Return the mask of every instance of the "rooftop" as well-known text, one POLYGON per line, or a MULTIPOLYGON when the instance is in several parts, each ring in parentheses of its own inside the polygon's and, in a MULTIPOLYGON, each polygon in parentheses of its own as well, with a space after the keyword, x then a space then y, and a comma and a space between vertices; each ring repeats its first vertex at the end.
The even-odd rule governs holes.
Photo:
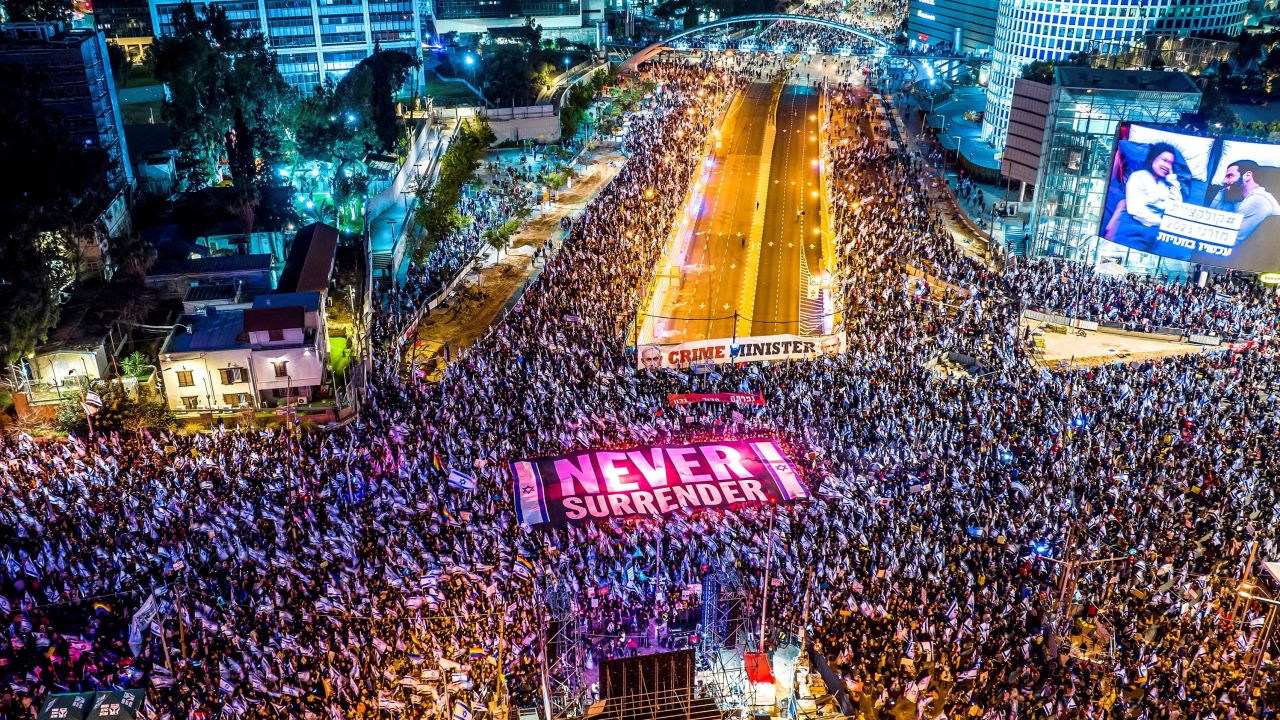
POLYGON ((1146 92, 1199 93, 1199 89, 1187 74, 1180 72, 1174 72, 1143 70, 1128 70, 1067 66, 1057 66, 1055 70, 1055 84, 1063 87, 1087 89, 1146 92))
POLYGON ((272 267, 272 256, 268 254, 250 254, 248 255, 227 255, 189 259, 185 258, 172 258, 157 262, 150 275, 152 277, 168 275, 215 274, 241 272, 270 271, 272 267))
POLYGON ((9 23, 0 23, 0 47, 21 44, 50 45, 78 45, 96 36, 96 31, 85 28, 68 29, 64 24, 56 22, 13 22, 9 23))
POLYGON ((132 161, 137 162, 157 153, 165 153, 176 152, 175 146, 172 139, 172 131, 170 125, 163 123, 125 124, 124 129, 126 142, 132 161))
POLYGON ((250 347, 248 340, 244 333, 244 310, 219 311, 211 306, 203 312, 182 317, 180 323, 190 327, 191 332, 183 332, 176 329, 167 338, 161 350, 161 355, 178 353, 211 351, 250 347))
POLYGON ((338 240, 338 229, 323 223, 313 223, 300 229, 294 239, 277 287, 283 293, 316 291, 320 292, 327 290, 334 265, 338 240))
POLYGON ((62 307, 59 324, 49 333, 47 341, 35 349, 37 353, 73 352, 93 350, 102 345, 108 336, 112 325, 123 318, 128 319, 140 314, 149 301, 147 293, 131 286, 97 282, 82 284, 62 307))
POLYGON ((294 293, 279 293, 268 295, 262 295, 254 298, 253 309, 285 307, 300 307, 307 312, 315 312, 319 311, 320 296, 318 292, 298 292, 294 293))
POLYGON ((243 288, 234 284, 224 283, 220 284, 210 284, 191 286, 183 298, 184 302, 205 302, 223 300, 234 300, 237 296, 237 291, 243 288))

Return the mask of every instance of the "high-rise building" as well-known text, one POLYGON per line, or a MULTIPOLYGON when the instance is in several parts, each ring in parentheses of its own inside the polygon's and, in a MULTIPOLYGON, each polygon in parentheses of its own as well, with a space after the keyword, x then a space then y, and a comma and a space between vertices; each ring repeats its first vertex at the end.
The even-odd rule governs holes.
POLYGON ((965 55, 984 55, 990 52, 994 44, 996 24, 1000 0, 909 0, 907 21, 908 38, 913 45, 932 47, 943 45, 965 55))
POLYGON ((61 117, 70 134, 69 141, 97 147, 104 151, 112 166, 107 179, 113 189, 122 190, 133 183, 133 175, 124 138, 122 118, 104 34, 86 29, 68 30, 60 23, 9 23, 0 25, 0 66, 19 66, 32 73, 38 73, 42 104, 61 117))
MULTIPOLYGON (((1112 167, 1112 152, 1119 123, 1176 124, 1184 114, 1198 112, 1202 93, 1189 76, 1180 72, 1113 70, 1081 67, 1058 67, 1053 86, 1048 89, 1049 100, 1035 178, 1035 197, 1030 217, 1028 256, 1053 257, 1094 265, 1101 256, 1113 259, 1118 256, 1133 270, 1147 273, 1172 271, 1185 272, 1185 268, 1168 268, 1169 260, 1115 246, 1097 235, 1112 167)), ((1018 106, 1038 104, 1034 93, 1018 106)), ((1045 86, 1021 88, 1024 96, 1045 86)), ((1010 143, 1014 144, 1014 132, 1010 132, 1010 143)))
POLYGON ((104 34, 90 29, 68 29, 60 23, 9 23, 0 25, 0 67, 9 72, 14 65, 38 77, 41 104, 51 112, 59 115, 68 133, 67 141, 102 149, 109 163, 105 177, 94 185, 96 192, 81 200, 75 212, 84 231, 79 234, 75 261, 82 276, 110 276, 109 240, 129 232, 130 220, 128 201, 134 178, 124 135, 122 118, 104 34))
POLYGON ((438 35, 453 32, 464 34, 487 32, 492 29, 524 25, 528 17, 542 28, 544 38, 561 37, 580 42, 594 42, 595 24, 604 19, 604 0, 431 0, 427 10, 438 35))
MULTIPOLYGON (((384 50, 401 50, 417 56, 422 42, 420 24, 417 20, 413 0, 196 0, 197 11, 214 3, 225 11, 230 22, 246 31, 260 33, 266 38, 268 45, 277 55, 279 68, 285 80, 295 87, 310 89, 328 79, 338 80, 357 64, 372 54, 376 43, 384 50)), ((159 37, 173 33, 173 16, 181 4, 180 0, 149 0, 153 26, 159 37)))
POLYGON ((94 28, 103 32, 109 40, 123 48, 131 59, 138 61, 142 59, 146 48, 152 42, 153 34, 149 0, 93 0, 93 14, 94 28))
POLYGON ((1035 61, 1060 61, 1075 53, 1096 51, 1105 54, 1126 51, 1147 34, 1199 36, 1215 33, 1237 34, 1242 30, 1249 0, 1000 0, 983 133, 997 148, 1003 146, 1008 125, 1014 82, 1020 75, 1024 66, 1035 61))

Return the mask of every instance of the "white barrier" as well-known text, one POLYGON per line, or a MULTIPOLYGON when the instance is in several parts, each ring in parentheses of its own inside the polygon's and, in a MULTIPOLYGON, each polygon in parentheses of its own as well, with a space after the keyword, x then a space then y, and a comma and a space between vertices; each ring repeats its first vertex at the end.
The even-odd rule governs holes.
POLYGON ((1094 321, 1076 319, 1066 316, 1028 310, 1023 312, 1023 316, 1027 319, 1081 329, 1088 331, 1097 331, 1100 325, 1094 321))

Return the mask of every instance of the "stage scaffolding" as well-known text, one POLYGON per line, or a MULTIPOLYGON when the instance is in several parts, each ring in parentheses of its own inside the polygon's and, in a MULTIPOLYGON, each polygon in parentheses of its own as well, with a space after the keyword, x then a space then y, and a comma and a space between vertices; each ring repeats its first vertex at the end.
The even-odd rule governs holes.
MULTIPOLYGON (((745 709, 748 700, 742 650, 748 649, 753 639, 747 627, 747 592, 732 567, 715 564, 702 581, 701 621, 695 650, 698 687, 688 696, 674 697, 669 690, 655 691, 652 698, 644 695, 632 697, 625 704, 623 715, 653 713, 666 717, 674 714, 673 720, 711 720, 717 713, 745 709), (673 703, 690 707, 687 717, 673 707, 673 703)), ((541 629, 544 651, 543 675, 544 695, 543 715, 554 720, 594 717, 592 691, 584 680, 583 672, 588 649, 588 635, 582 608, 573 592, 561 586, 545 591, 545 620, 541 629)), ((600 720, 624 720, 610 716, 617 713, 618 707, 612 707, 600 720)))
POLYGON ((736 572, 730 567, 717 564, 702 580, 702 631, 698 651, 698 662, 708 694, 716 698, 717 704, 723 712, 745 707, 745 677, 740 649, 748 642, 744 632, 745 608, 747 595, 736 572))
POLYGON ((566 586, 555 586, 546 591, 546 610, 545 621, 540 629, 543 636, 544 660, 543 672, 544 712, 551 718, 564 718, 581 717, 585 714, 588 702, 588 689, 582 681, 582 671, 586 657, 584 617, 572 592, 566 586))

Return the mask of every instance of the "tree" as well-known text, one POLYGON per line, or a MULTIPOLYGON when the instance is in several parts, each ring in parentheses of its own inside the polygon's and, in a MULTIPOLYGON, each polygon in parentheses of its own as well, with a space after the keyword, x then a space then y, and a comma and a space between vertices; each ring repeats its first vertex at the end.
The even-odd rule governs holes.
POLYGON ((47 81, 37 73, 11 66, 0 66, 0 157, 0 165, 21 173, 20 180, 0 196, 0 214, 5 220, 0 230, 0 307, 0 353, 7 363, 31 351, 57 322, 60 296, 75 279, 67 253, 66 239, 76 231, 77 208, 96 201, 109 167, 107 156, 98 148, 73 141, 61 115, 46 108, 40 98, 47 81))
POLYGON ((140 351, 135 351, 120 360, 120 366, 125 375, 132 377, 140 377, 144 375, 149 366, 146 355, 140 351))
POLYGON ((134 64, 122 47, 113 41, 108 41, 107 46, 109 59, 115 84, 119 87, 123 86, 127 80, 129 71, 134 64))
POLYGON ((254 213, 258 199, 256 155, 254 149, 254 135, 248 128, 242 109, 236 108, 233 128, 227 132, 224 140, 234 193, 232 202, 237 215, 241 221, 243 233, 251 233, 254 225, 254 213))
POLYGON ((1203 78, 1200 111, 1185 118, 1189 125, 1199 130, 1218 130, 1235 126, 1238 122, 1238 118, 1234 111, 1230 109, 1228 95, 1223 88, 1223 78, 1219 75, 1203 78))
POLYGON ((524 106, 533 104, 537 99, 540 86, 539 73, 544 74, 541 62, 535 67, 531 61, 531 48, 521 43, 497 45, 485 58, 481 66, 480 79, 485 96, 500 106, 524 106))
POLYGON ((387 51, 379 48, 345 75, 339 83, 322 86, 298 103, 294 117, 295 139, 298 156, 310 160, 335 161, 339 168, 362 159, 368 152, 389 152, 395 149, 402 133, 402 126, 395 112, 395 96, 419 62, 413 56, 398 50, 387 51))
POLYGON ((180 170, 189 190, 206 187, 219 179, 220 161, 227 133, 232 130, 239 112, 243 117, 243 127, 251 136, 257 158, 266 164, 275 164, 282 158, 285 139, 283 120, 297 97, 278 71, 275 57, 260 34, 245 34, 235 29, 219 6, 211 4, 201 16, 187 0, 173 14, 173 34, 158 38, 148 50, 158 79, 168 84, 170 99, 165 102, 165 112, 178 146, 180 170))
POLYGON ((503 251, 509 246, 513 234, 519 229, 520 221, 514 219, 506 222, 499 226, 489 228, 483 233, 483 237, 488 245, 497 251, 497 255, 500 259, 503 251))
POLYGON ((431 188, 419 190, 419 205, 415 212, 415 221, 424 231, 423 241, 414 250, 415 260, 423 262, 432 249, 445 237, 463 227, 468 220, 458 213, 457 207, 461 199, 462 187, 472 178, 486 148, 495 140, 494 132, 482 118, 472 118, 463 121, 455 138, 441 160, 438 180, 431 188))
POLYGON ((603 76, 603 71, 598 71, 590 83, 580 83, 571 89, 565 103, 562 107, 560 117, 562 139, 571 139, 575 134, 582 121, 587 119, 587 110, 596 92, 596 80, 603 76))
MULTIPOLYGON (((94 432, 128 431, 135 432, 145 429, 170 429, 176 425, 176 418, 165 403, 139 390, 138 397, 132 397, 122 391, 119 383, 96 381, 89 388, 98 393, 103 403, 93 417, 94 432)), ((82 403, 82 395, 78 393, 64 399, 58 411, 56 422, 59 428, 67 432, 78 432, 86 430, 88 423, 82 403)))

